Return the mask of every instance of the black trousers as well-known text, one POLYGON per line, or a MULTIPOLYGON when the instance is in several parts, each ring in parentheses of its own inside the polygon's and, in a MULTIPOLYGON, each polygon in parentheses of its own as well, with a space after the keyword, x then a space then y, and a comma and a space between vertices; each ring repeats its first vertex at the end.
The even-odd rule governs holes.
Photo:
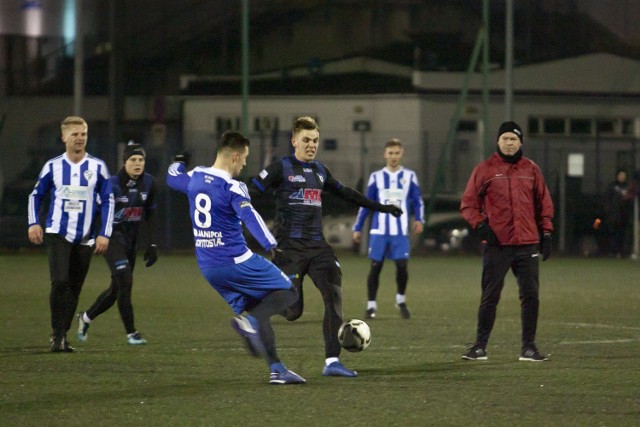
POLYGON ((84 245, 70 243, 60 235, 47 233, 45 239, 47 246, 51 283, 50 299, 51 325, 54 336, 59 337, 65 336, 71 325, 76 311, 80 293, 90 265, 93 247, 84 245))
POLYGON ((133 274, 136 258, 136 249, 135 242, 131 242, 122 232, 115 231, 111 237, 109 245, 105 255, 105 259, 111 271, 111 279, 110 286, 100 294, 92 305, 86 312, 87 316, 92 320, 113 306, 117 300, 119 312, 126 332, 128 334, 135 332, 134 317, 131 294, 132 294, 133 274))
POLYGON ((292 321, 300 317, 304 309, 304 302, 302 285, 304 276, 308 275, 320 292, 324 303, 323 332, 326 357, 338 357, 341 351, 341 347, 337 338, 339 329, 343 319, 342 310, 342 290, 341 286, 342 274, 340 266, 334 251, 325 241, 316 241, 296 239, 289 239, 284 242, 279 242, 279 248, 273 261, 292 281, 298 295, 296 302, 287 309, 286 318, 292 321))
POLYGON ((535 343, 539 305, 539 268, 538 245, 506 246, 491 246, 487 245, 484 249, 482 279, 482 293, 478 316, 476 344, 485 346, 488 342, 495 321, 497 307, 504 284, 504 279, 509 269, 512 270, 517 280, 521 310, 522 340, 523 346, 535 343))

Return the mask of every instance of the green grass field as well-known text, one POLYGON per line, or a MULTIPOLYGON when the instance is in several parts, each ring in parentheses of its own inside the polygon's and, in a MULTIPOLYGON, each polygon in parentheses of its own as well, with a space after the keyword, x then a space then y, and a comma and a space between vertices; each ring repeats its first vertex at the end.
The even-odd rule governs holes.
MULTIPOLYGON (((231 310, 200 276, 193 256, 163 256, 152 269, 140 264, 135 274, 134 301, 137 326, 150 343, 142 347, 127 346, 116 306, 92 323, 87 343, 77 344, 74 326, 69 339, 79 352, 72 354, 49 353, 48 266, 44 254, 0 256, 1 299, 0 423, 5 426, 178 425, 292 425, 444 426, 473 425, 640 426, 640 263, 627 260, 553 258, 541 267, 541 310, 537 341, 542 352, 551 354, 551 361, 542 363, 519 362, 520 317, 515 280, 510 274, 500 305, 486 363, 463 361, 459 357, 474 338, 481 263, 480 256, 412 258, 407 303, 414 316, 402 321, 394 305, 394 266, 388 263, 382 275, 378 318, 369 322, 373 335, 371 346, 362 353, 343 353, 342 362, 360 372, 358 379, 321 377, 324 356, 321 332, 322 302, 311 282, 305 282, 305 315, 293 324, 274 317, 280 355, 286 364, 309 381, 303 386, 269 386, 267 368, 261 360, 249 358, 229 324, 231 310)), ((344 275, 344 318, 363 318, 368 260, 349 254, 340 254, 344 275)), ((109 282, 105 260, 95 256, 78 308, 85 309, 109 282)))

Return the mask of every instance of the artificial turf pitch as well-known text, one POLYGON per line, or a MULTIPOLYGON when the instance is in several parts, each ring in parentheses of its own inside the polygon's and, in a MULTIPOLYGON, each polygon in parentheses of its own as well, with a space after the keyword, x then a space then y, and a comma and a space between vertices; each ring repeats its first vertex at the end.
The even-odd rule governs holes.
MULTIPOLYGON (((280 355, 287 366, 308 380, 303 386, 269 386, 268 371, 263 361, 249 357, 229 324, 231 311, 199 274, 193 255, 163 255, 152 269, 139 262, 135 273, 133 298, 137 327, 149 343, 145 346, 128 346, 116 306, 92 323, 87 342, 81 345, 75 338, 75 321, 68 340, 79 350, 71 355, 49 353, 48 266, 44 253, 0 255, 1 286, 0 311, 0 424, 6 426, 236 425, 295 426, 359 425, 510 426, 611 426, 640 425, 640 263, 631 260, 555 258, 541 264, 541 307, 538 332, 538 349, 552 355, 547 363, 519 362, 520 313, 515 280, 509 273, 485 362, 464 361, 459 358, 474 337, 481 264, 480 256, 414 257, 409 264, 408 306, 413 314, 410 320, 401 319, 395 305, 394 264, 387 262, 382 273, 377 319, 368 321, 372 331, 371 347, 361 353, 342 352, 342 363, 360 372, 357 378, 323 377, 322 303, 319 294, 308 279, 304 283, 305 314, 296 322, 273 318, 280 355)), ((368 260, 350 253, 341 253, 345 318, 364 318, 368 260)), ((81 296, 79 310, 86 309, 109 283, 106 262, 95 256, 81 296)))

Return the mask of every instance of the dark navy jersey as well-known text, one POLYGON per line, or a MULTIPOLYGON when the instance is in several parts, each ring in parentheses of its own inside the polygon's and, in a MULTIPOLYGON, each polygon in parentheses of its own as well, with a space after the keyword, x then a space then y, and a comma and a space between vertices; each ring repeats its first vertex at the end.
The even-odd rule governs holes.
POLYGON ((323 191, 338 193, 343 186, 340 182, 333 178, 327 167, 317 161, 305 162, 299 161, 293 155, 278 160, 270 165, 252 180, 252 187, 262 192, 273 191, 276 201, 276 227, 275 234, 278 241, 288 238, 295 238, 317 240, 324 240, 322 228, 322 195, 323 191))
POLYGON ((120 232, 124 234, 133 242, 135 242, 139 225, 150 218, 156 208, 155 195, 155 184, 153 176, 145 172, 135 180, 129 177, 123 167, 117 175, 110 178, 115 201, 114 218, 114 231, 120 232))

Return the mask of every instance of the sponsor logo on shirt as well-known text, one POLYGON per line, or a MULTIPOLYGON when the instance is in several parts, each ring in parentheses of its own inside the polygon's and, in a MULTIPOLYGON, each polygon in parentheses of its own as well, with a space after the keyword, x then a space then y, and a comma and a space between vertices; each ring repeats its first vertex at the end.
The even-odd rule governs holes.
POLYGON ((396 206, 400 206, 403 196, 403 191, 399 189, 385 189, 380 191, 380 199, 381 203, 386 204, 392 204, 396 206))
POLYGON ((303 172, 307 173, 311 173, 312 171, 312 169, 310 168, 303 168, 303 172))
POLYGON ((195 240, 195 247, 208 248, 212 248, 224 246, 222 231, 205 230, 193 228, 195 240))
POLYGON ((321 196, 322 190, 318 189, 301 189, 289 195, 289 199, 301 201, 297 204, 301 204, 313 206, 322 206, 322 201, 321 196))
POLYGON ((306 180, 303 176, 299 175, 294 175, 296 176, 288 176, 288 180, 291 182, 306 182, 306 180))
POLYGON ((87 200, 88 196, 88 191, 87 187, 68 185, 63 185, 60 190, 60 194, 63 198, 68 199, 83 200, 87 200))
POLYGON ((121 220, 133 222, 142 221, 142 217, 145 211, 140 207, 135 208, 128 208, 120 209, 116 215, 116 219, 121 220))
POLYGON ((75 200, 64 200, 63 209, 64 212, 69 213, 83 213, 84 211, 84 205, 81 201, 75 200))

